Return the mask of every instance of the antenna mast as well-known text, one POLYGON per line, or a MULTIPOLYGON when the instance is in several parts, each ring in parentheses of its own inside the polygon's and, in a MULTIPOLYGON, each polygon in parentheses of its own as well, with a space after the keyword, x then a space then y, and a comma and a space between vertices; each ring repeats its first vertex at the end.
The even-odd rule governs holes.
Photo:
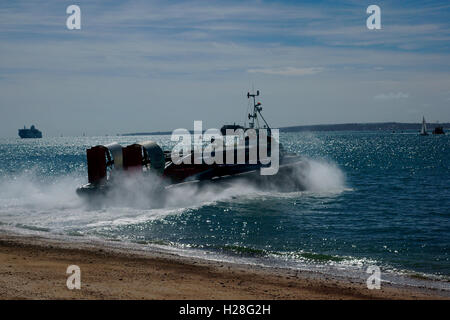
POLYGON ((250 94, 248 91, 247 96, 248 99, 252 98, 253 100, 253 113, 249 113, 248 116, 249 121, 250 119, 249 126, 251 128, 255 128, 255 120, 257 120, 258 114, 260 115, 264 122, 267 128, 267 129, 271 130, 268 124, 264 118, 261 113, 262 109, 261 104, 260 102, 256 102, 256 98, 260 93, 258 89, 256 93, 257 94, 250 94))

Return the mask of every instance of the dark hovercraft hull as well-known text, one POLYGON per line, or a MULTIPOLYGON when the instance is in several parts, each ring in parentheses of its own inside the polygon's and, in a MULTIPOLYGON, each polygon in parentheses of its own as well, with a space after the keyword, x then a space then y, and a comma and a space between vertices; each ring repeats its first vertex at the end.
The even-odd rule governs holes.
MULTIPOLYGON (((284 158, 282 164, 280 164, 278 172, 273 175, 260 175, 261 165, 212 165, 205 168, 205 169, 182 180, 164 177, 158 182, 161 185, 153 190, 156 192, 164 192, 187 186, 194 186, 200 188, 209 186, 212 184, 224 184, 242 182, 248 185, 253 185, 263 189, 265 188, 270 189, 275 186, 279 190, 285 191, 302 190, 305 188, 298 180, 292 179, 292 175, 296 173, 296 169, 304 167, 307 163, 298 156, 290 156, 284 158)), ((116 187, 114 181, 106 181, 98 184, 89 183, 77 188, 76 192, 80 197, 95 198, 104 197, 116 187)))

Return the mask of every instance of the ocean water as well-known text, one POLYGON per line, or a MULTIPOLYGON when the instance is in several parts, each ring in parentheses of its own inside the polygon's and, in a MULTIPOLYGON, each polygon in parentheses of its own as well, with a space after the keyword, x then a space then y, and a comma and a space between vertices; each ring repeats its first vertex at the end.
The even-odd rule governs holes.
POLYGON ((368 265, 380 266, 384 278, 395 280, 398 275, 410 282, 428 279, 444 290, 450 290, 450 135, 420 137, 415 133, 394 134, 386 132, 323 132, 281 134, 281 141, 287 150, 301 154, 308 164, 299 175, 289 179, 300 179, 307 188, 303 191, 283 192, 276 190, 261 190, 240 184, 200 191, 190 187, 176 191, 160 206, 154 206, 158 199, 143 192, 129 199, 113 200, 94 208, 75 195, 76 187, 87 182, 85 149, 91 146, 116 141, 124 145, 148 139, 155 140, 164 148, 171 148, 170 136, 128 137, 63 137, 34 140, 0 139, 0 228, 23 232, 120 242, 123 246, 130 244, 146 247, 158 246, 184 254, 214 259, 334 272, 353 272, 362 276, 368 265))

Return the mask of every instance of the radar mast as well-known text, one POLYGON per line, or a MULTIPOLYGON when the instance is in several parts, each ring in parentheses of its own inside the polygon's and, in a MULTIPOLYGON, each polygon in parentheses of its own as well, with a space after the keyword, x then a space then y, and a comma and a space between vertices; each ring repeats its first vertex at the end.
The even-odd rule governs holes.
POLYGON ((250 120, 249 125, 250 128, 255 128, 255 120, 256 120, 259 129, 258 113, 261 118, 264 121, 265 125, 264 127, 268 129, 270 133, 270 127, 267 122, 264 118, 261 113, 262 109, 261 103, 260 102, 256 102, 256 97, 259 96, 260 92, 258 89, 255 94, 250 94, 250 92, 247 93, 247 97, 248 99, 252 98, 253 100, 253 112, 248 114, 248 119, 250 120))

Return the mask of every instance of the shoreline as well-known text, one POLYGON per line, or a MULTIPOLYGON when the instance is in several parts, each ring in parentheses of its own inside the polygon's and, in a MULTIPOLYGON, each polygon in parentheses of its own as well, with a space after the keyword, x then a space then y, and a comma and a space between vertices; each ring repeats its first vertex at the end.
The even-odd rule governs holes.
POLYGON ((207 300, 216 299, 258 300, 337 299, 450 299, 450 292, 435 289, 401 286, 382 283, 380 290, 368 290, 365 282, 354 279, 345 279, 315 272, 226 262, 194 258, 156 250, 143 250, 136 247, 127 248, 97 241, 70 241, 33 235, 20 235, 0 230, 0 299, 173 299, 207 300), (81 270, 81 290, 69 290, 66 285, 67 277, 66 270, 69 265, 78 265, 81 270))

